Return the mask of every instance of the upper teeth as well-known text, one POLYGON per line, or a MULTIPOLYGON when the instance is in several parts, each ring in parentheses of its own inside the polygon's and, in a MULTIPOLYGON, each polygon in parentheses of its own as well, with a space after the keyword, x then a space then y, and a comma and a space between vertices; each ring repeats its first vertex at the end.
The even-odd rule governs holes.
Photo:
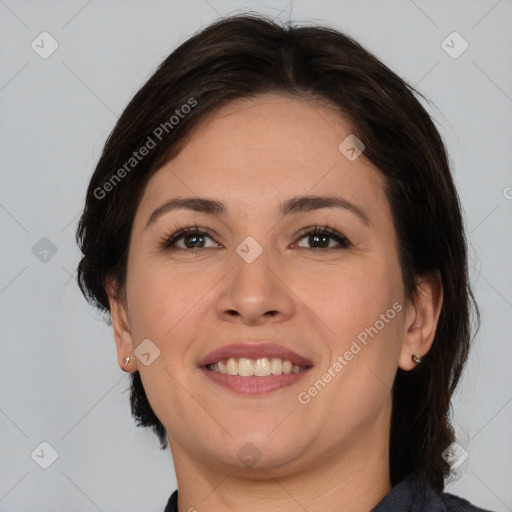
POLYGON ((214 364, 206 365, 209 370, 218 372, 223 374, 245 376, 264 376, 284 374, 298 373, 306 367, 295 364, 288 360, 284 360, 274 357, 271 358, 265 357, 255 359, 243 358, 232 358, 225 360, 221 360, 214 364))

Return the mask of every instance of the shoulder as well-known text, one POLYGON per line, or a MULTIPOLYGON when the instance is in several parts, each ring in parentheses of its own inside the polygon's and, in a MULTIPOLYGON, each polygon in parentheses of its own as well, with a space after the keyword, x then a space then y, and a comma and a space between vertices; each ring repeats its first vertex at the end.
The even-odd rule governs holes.
POLYGON ((449 493, 445 493, 441 495, 441 500, 445 508, 446 512, 493 512, 486 509, 480 508, 475 506, 465 499, 462 498, 449 493))
MULTIPOLYGON (((440 494, 436 492, 431 488, 424 489, 418 487, 414 477, 410 477, 397 485, 392 490, 373 510, 375 512, 397 512, 401 511, 420 512, 493 512, 487 509, 483 509, 475 506, 468 501, 462 498, 449 493, 440 494)), ((176 490, 170 497, 163 512, 178 512, 177 503, 178 491, 176 490)))
POLYGON ((393 487, 389 494, 383 498, 381 502, 374 508, 372 512, 492 512, 478 507, 468 501, 462 498, 449 493, 438 493, 433 487, 421 485, 413 473, 393 487))

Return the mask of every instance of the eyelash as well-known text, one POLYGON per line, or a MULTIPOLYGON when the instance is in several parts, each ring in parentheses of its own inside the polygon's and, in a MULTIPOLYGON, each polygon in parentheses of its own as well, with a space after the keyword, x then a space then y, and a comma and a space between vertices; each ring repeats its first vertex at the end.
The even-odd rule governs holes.
MULTIPOLYGON (((159 240, 158 244, 159 250, 168 250, 196 251, 209 248, 196 248, 198 249, 176 247, 174 244, 183 237, 189 235, 194 235, 209 236, 213 241, 213 237, 209 229, 200 228, 197 224, 193 224, 180 228, 176 225, 174 230, 164 236, 159 240)), ((342 234, 327 225, 314 225, 304 229, 297 235, 299 241, 309 235, 325 235, 339 243, 338 247, 323 248, 305 247, 305 249, 325 252, 329 252, 342 249, 346 249, 352 247, 352 243, 342 234)))
MULTIPOLYGON (((297 235, 299 240, 309 235, 318 234, 322 235, 326 235, 330 238, 336 241, 340 244, 338 247, 324 248, 320 248, 321 251, 327 252, 341 249, 346 249, 352 247, 352 243, 343 235, 336 230, 327 225, 319 226, 321 225, 315 225, 304 229, 297 235)), ((310 247, 306 249, 315 250, 319 250, 317 249, 310 247)))

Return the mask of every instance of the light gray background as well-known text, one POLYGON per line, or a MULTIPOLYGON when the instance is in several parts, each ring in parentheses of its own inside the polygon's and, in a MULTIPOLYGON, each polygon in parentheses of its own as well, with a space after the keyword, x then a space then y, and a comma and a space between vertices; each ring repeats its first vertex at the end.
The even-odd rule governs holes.
POLYGON ((0 510, 14 511, 161 511, 176 483, 169 451, 161 452, 154 434, 133 426, 128 407, 128 377, 118 368, 111 330, 81 296, 74 280, 79 254, 73 237, 89 178, 107 136, 127 102, 165 56, 181 42, 213 19, 249 8, 278 17, 317 21, 348 32, 431 99, 437 108, 429 108, 449 149, 467 223, 474 288, 482 310, 482 323, 462 385, 453 402, 459 443, 470 453, 467 461, 457 470, 461 478, 447 489, 484 507, 499 511, 512 510, 512 387, 511 383, 512 277, 511 271, 512 185, 512 0, 449 1, 404 0, 386 1, 275 1, 195 0, 183 1, 28 1, 0 0, 1 51, 0 98, 1 110, 1 159, 0 222, 2 237, 0 280, 1 335, 0 510), (31 459, 31 452, 45 440, 58 452, 58 459, 45 471, 31 459), (48 59, 42 59, 30 46, 43 30, 49 32, 60 46, 48 59), (469 43, 469 48, 455 60, 442 49, 441 42, 455 30, 469 43), (49 237, 58 251, 42 263, 31 250, 42 237, 49 237))

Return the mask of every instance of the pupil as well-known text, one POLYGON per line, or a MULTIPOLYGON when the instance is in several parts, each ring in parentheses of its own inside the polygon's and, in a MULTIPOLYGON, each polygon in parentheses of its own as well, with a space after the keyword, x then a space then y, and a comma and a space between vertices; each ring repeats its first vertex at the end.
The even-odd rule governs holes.
POLYGON ((193 235, 188 235, 185 239, 185 245, 189 248, 195 248, 199 246, 201 242, 202 237, 201 236, 193 235))
POLYGON ((326 248, 329 244, 328 240, 329 236, 314 234, 316 235, 310 235, 310 244, 316 247, 326 248))

